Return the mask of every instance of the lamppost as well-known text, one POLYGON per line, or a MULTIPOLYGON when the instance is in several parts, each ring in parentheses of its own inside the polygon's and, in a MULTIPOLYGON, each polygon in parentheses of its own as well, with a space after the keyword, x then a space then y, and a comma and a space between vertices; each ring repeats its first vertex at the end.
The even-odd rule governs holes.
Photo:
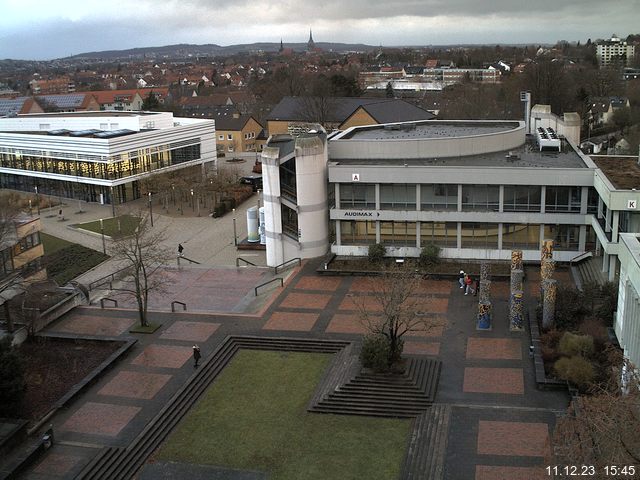
POLYGON ((155 226, 154 225, 153 221, 152 202, 152 193, 150 192, 148 192, 148 203, 150 218, 151 227, 155 226))
POLYGON ((32 215, 32 201, 33 200, 29 199, 29 213, 31 217, 32 215))
POLYGON ((102 241, 103 252, 106 256, 106 248, 104 230, 103 219, 100 219, 100 225, 102 241))
POLYGON ((233 217, 233 224, 234 242, 234 246, 237 246, 237 241, 236 222, 236 212, 235 208, 232 209, 233 217))
POLYGON ((190 189, 191 199, 192 207, 192 211, 195 211, 194 196, 194 190, 192 189, 190 189))
POLYGON ((35 186, 34 188, 35 190, 36 200, 37 206, 37 210, 39 216, 40 214, 40 204, 39 199, 38 186, 35 186))
POLYGON ((115 219, 116 214, 115 209, 115 205, 114 190, 112 185, 110 188, 111 199, 112 211, 112 215, 115 219))

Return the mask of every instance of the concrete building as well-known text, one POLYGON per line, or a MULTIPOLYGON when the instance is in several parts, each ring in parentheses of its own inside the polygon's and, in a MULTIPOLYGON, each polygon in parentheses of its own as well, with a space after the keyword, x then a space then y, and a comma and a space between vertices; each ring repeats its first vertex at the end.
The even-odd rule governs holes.
POLYGON ((49 113, 0 118, 0 187, 104 203, 121 203, 141 197, 139 181, 154 174, 200 165, 203 170, 215 168, 216 152, 215 126, 212 120, 176 118, 169 112, 95 112, 49 113))
POLYGON ((634 365, 640 366, 640 236, 636 233, 622 233, 620 236, 619 249, 618 253, 621 265, 618 289, 618 304, 614 324, 616 336, 625 355, 634 365))
POLYGON ((596 54, 600 67, 606 67, 612 65, 629 66, 635 54, 635 46, 624 41, 619 38, 614 33, 611 38, 606 40, 601 41, 596 44, 596 54))

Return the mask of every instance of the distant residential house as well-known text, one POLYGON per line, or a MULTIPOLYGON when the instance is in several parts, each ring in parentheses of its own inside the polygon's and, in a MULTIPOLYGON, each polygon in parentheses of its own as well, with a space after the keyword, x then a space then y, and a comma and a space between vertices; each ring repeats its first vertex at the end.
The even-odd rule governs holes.
POLYGON ((132 89, 130 90, 109 90, 85 92, 94 96, 98 102, 100 110, 117 111, 138 111, 142 109, 142 104, 144 100, 137 89, 132 89))
POLYGON ((38 78, 30 81, 29 84, 31 92, 35 95, 56 94, 72 93, 76 91, 75 81, 66 76, 57 78, 47 79, 38 78))
POLYGON ((590 122, 592 126, 600 126, 612 123, 614 113, 621 108, 630 107, 629 99, 624 97, 603 97, 593 99, 589 113, 590 122))
POLYGON ((635 52, 635 45, 626 42, 617 37, 614 33, 611 38, 606 40, 600 41, 596 44, 596 54, 599 64, 604 67, 618 63, 619 63, 623 66, 629 66, 634 58, 635 52))
POLYGON ((92 111, 98 111, 100 108, 99 104, 94 95, 85 93, 74 93, 72 94, 50 95, 41 95, 35 97, 35 101, 41 106, 44 111, 51 112, 69 112, 92 111))
POLYGON ((216 144, 218 151, 227 153, 252 152, 259 151, 262 143, 257 140, 263 129, 262 125, 251 115, 240 113, 232 107, 227 106, 225 107, 214 107, 216 114, 207 118, 215 119, 217 137, 216 144))
POLYGON ((5 116, 11 116, 20 114, 37 113, 43 113, 44 111, 42 107, 31 97, 21 96, 23 97, 7 98, 0 98, 0 117, 5 116))
POLYGON ((285 97, 274 107, 266 118, 269 135, 288 133, 292 126, 307 123, 323 123, 328 130, 337 129, 345 129, 352 126, 421 120, 427 120, 435 118, 433 114, 403 100, 386 98, 346 97, 334 97, 322 99, 311 97, 285 97))

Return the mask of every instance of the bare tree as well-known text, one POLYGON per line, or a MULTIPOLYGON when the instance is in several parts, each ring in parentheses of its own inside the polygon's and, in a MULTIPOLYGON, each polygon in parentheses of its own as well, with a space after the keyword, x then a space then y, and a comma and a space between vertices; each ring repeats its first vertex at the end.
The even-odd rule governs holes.
MULTIPOLYGON (((567 465, 594 465, 600 473, 605 466, 618 465, 640 465, 640 459, 640 396, 638 371, 625 359, 621 367, 612 369, 608 384, 595 387, 591 395, 577 397, 572 402, 567 416, 558 420, 554 433, 555 463, 567 465)), ((634 473, 620 478, 635 478, 634 473)))
POLYGON ((123 295, 133 297, 136 301, 138 309, 140 323, 141 327, 148 326, 147 315, 149 296, 153 293, 162 293, 166 291, 166 286, 170 283, 170 279, 163 268, 173 256, 171 250, 162 245, 165 238, 164 231, 151 228, 148 217, 141 214, 141 222, 133 235, 115 241, 113 249, 114 257, 123 260, 126 269, 128 267, 131 280, 118 289, 123 295))
POLYGON ((419 332, 428 333, 433 329, 444 324, 440 318, 427 314, 432 298, 426 291, 426 287, 420 276, 410 270, 397 268, 382 277, 368 279, 369 289, 370 294, 351 297, 359 312, 362 323, 370 334, 382 336, 386 338, 389 348, 388 362, 390 366, 401 359, 403 345, 403 336, 412 332, 419 332))

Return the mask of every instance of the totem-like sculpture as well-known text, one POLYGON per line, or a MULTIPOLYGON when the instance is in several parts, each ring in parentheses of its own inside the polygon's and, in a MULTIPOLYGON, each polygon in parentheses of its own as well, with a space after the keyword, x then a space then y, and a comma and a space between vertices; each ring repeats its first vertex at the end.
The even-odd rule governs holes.
POLYGON ((490 298, 490 294, 491 282, 490 278, 491 274, 491 265, 487 262, 482 262, 480 268, 479 297, 477 321, 476 328, 479 330, 491 330, 492 327, 491 322, 491 316, 492 306, 490 298))
POLYGON ((510 330, 515 331, 523 331, 523 314, 524 310, 523 301, 523 282, 524 278, 523 263, 523 252, 520 250, 513 250, 511 254, 510 294, 509 299, 509 322, 510 330))
POLYGON ((544 292, 545 282, 551 279, 555 270, 555 263, 552 258, 553 256, 553 240, 545 239, 543 242, 541 250, 541 271, 540 294, 540 301, 543 302, 544 296, 544 292))
POLYGON ((552 279, 550 279, 543 282, 543 289, 544 295, 542 300, 543 306, 543 312, 542 325, 544 329, 548 329, 552 327, 554 323, 556 303, 557 281, 552 279))
POLYGON ((524 331, 523 321, 524 323, 524 316, 523 291, 511 291, 509 310, 510 326, 511 331, 524 331))

